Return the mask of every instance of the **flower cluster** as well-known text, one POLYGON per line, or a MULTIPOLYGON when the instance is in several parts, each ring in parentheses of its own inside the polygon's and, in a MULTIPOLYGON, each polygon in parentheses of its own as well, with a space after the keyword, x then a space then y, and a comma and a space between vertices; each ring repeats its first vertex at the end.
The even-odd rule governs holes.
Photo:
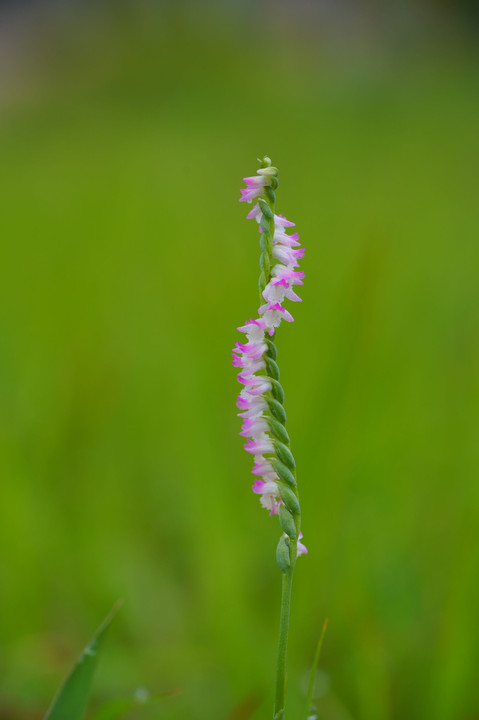
MULTIPOLYGON (((239 395, 237 403, 243 422, 240 434, 247 439, 244 448, 254 456, 253 473, 256 477, 252 489, 260 498, 261 505, 269 510, 271 515, 279 513, 282 501, 273 459, 277 457, 275 439, 275 434, 271 432, 271 426, 275 421, 269 412, 274 380, 269 373, 267 352, 269 343, 281 321, 292 322, 294 318, 283 305, 285 298, 294 302, 301 301, 293 287, 303 284, 304 273, 298 270, 299 261, 304 255, 304 249, 300 247, 298 233, 288 234, 286 230, 295 224, 271 211, 269 218, 271 229, 272 241, 268 255, 268 271, 263 283, 262 296, 263 302, 258 310, 259 317, 251 319, 237 329, 246 335, 246 342, 236 342, 233 352, 233 365, 240 369, 237 380, 244 386, 239 395)), ((257 220, 261 234, 267 226, 262 220, 264 213, 268 208, 264 200, 264 190, 271 185, 277 171, 272 167, 258 169, 258 176, 243 178, 248 188, 241 190, 240 202, 257 202, 246 217, 257 220)), ((298 541, 298 555, 307 551, 303 544, 298 541)))

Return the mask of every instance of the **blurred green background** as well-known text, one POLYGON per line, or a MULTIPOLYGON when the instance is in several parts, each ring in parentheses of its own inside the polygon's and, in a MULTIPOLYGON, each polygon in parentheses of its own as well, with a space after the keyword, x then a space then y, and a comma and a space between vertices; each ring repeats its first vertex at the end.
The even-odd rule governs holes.
POLYGON ((289 665, 289 717, 298 719, 314 647, 325 616, 331 619, 320 665, 317 703, 321 720, 472 720, 479 718, 477 667, 479 663, 479 419, 479 211, 478 207, 479 115, 477 32, 472 4, 281 3, 4 3, 1 10, 0 229, 0 554, 0 719, 39 719, 79 651, 117 597, 125 600, 97 674, 92 708, 141 686, 153 692, 180 689, 179 695, 129 718, 241 719, 270 717, 281 578, 273 557, 280 530, 251 493, 250 457, 243 451, 235 405, 237 385, 229 354, 240 324, 257 310, 258 236, 238 198, 242 177, 255 172, 257 155, 268 153, 280 169, 279 210, 295 221, 306 249, 303 304, 295 307, 295 325, 282 327, 277 340, 290 432, 298 468, 308 557, 299 560, 295 582, 289 665))

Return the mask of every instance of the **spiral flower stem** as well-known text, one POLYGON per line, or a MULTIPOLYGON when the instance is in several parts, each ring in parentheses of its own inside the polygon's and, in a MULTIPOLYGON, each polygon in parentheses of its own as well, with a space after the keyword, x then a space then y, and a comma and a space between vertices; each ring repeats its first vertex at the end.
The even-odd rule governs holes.
POLYGON ((286 426, 286 416, 275 342, 276 330, 282 321, 293 322, 293 317, 283 305, 285 298, 294 302, 301 300, 292 287, 302 284, 303 272, 297 270, 299 258, 303 257, 305 248, 300 248, 298 233, 288 234, 285 229, 295 225, 284 216, 275 214, 276 191, 278 187, 277 168, 273 167, 269 158, 263 157, 256 176, 244 178, 247 187, 241 190, 241 202, 256 203, 247 217, 259 223, 260 237, 259 318, 250 320, 237 329, 246 335, 247 343, 237 343, 233 352, 233 366, 241 368, 237 379, 245 386, 238 397, 239 414, 244 420, 240 435, 251 438, 243 447, 255 457, 253 474, 260 477, 253 486, 253 491, 260 495, 261 505, 269 510, 271 515, 278 515, 283 533, 276 548, 276 559, 282 574, 282 588, 280 622, 277 657, 275 694, 273 720, 285 720, 286 664, 293 574, 298 554, 306 554, 307 550, 301 541, 301 513, 296 478, 296 467, 286 426))
MULTIPOLYGON (((288 643, 293 573, 297 557, 297 545, 301 521, 299 499, 295 475, 295 462, 290 449, 289 437, 285 427, 286 417, 283 406, 284 393, 279 381, 279 369, 277 363, 277 350, 273 337, 267 341, 267 349, 263 356, 266 366, 265 374, 270 378, 273 384, 268 403, 269 407, 268 420, 271 432, 275 438, 274 443, 276 457, 268 457, 278 475, 278 481, 282 502, 279 513, 279 520, 285 535, 280 539, 277 550, 277 561, 282 573, 282 587, 280 621, 277 655, 274 709, 273 720, 283 720, 285 711, 287 647, 288 643)), ((261 253, 260 260, 261 275, 259 279, 260 301, 263 302, 263 291, 271 278, 273 242, 274 235, 275 189, 279 186, 275 175, 272 184, 264 189, 264 199, 260 198, 258 203, 262 213, 260 224, 262 230, 260 242, 261 253)), ((271 167, 270 159, 265 157, 260 165, 264 168, 271 167)))

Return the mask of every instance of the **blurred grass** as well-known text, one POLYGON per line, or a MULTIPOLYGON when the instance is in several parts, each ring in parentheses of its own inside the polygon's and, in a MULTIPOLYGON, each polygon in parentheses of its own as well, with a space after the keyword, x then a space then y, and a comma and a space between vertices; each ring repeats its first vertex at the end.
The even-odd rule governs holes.
POLYGON ((126 602, 98 676, 97 698, 108 698, 145 685, 155 692, 180 687, 182 694, 164 704, 163 717, 225 717, 251 693, 265 699, 255 718, 269 713, 278 616, 279 579, 273 556, 279 530, 251 495, 250 459, 242 451, 234 405, 236 382, 229 356, 238 325, 255 312, 258 250, 255 232, 237 201, 241 177, 254 171, 256 155, 268 152, 282 173, 277 207, 295 221, 306 247, 304 301, 278 339, 289 424, 301 481, 304 534, 311 554, 297 568, 290 657, 291 718, 302 703, 300 692, 324 617, 331 618, 322 658, 324 694, 318 704, 324 720, 471 719, 479 715, 474 673, 478 662, 478 363, 479 359, 477 162, 479 158, 477 60, 466 48, 454 47, 373 61, 328 60, 309 38, 272 26, 265 37, 236 16, 213 22, 199 14, 137 29, 125 21, 110 29, 90 23, 47 40, 31 97, 4 107, 1 127, 0 440, 2 583, 0 607, 2 641, 0 717, 32 717, 45 708, 75 654, 115 598, 126 602))

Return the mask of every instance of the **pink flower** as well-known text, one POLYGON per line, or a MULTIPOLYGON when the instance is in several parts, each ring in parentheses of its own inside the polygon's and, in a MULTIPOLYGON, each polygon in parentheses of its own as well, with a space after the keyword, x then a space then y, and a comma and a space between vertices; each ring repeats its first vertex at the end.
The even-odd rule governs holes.
POLYGON ((303 536, 302 532, 300 530, 299 537, 297 544, 297 554, 298 558, 299 556, 304 554, 308 554, 308 551, 306 547, 301 541, 301 540, 303 536))
POLYGON ((274 515, 279 513, 279 508, 281 504, 281 501, 279 497, 279 490, 277 484, 272 480, 267 481, 255 480, 255 481, 252 487, 253 492, 261 496, 260 501, 262 506, 270 510, 270 515, 274 515))
POLYGON ((265 453, 274 453, 274 447, 270 438, 264 433, 260 433, 255 440, 249 439, 244 445, 245 450, 250 453, 255 455, 259 454, 261 455, 265 453))
POLYGON ((265 419, 261 417, 246 419, 243 423, 242 429, 240 432, 241 436, 254 438, 261 434, 265 434, 269 429, 269 427, 265 419))
POLYGON ((283 215, 279 214, 274 216, 275 226, 280 227, 292 227, 296 224, 286 219, 283 215))
POLYGON ((272 256, 288 267, 297 267, 299 263, 298 262, 298 258, 302 258, 304 255, 304 248, 293 249, 279 244, 275 244, 273 248, 272 256))
POLYGON ((261 319, 252 319, 246 322, 244 326, 241 326, 237 328, 239 331, 247 334, 247 339, 251 342, 256 343, 260 343, 264 342, 264 332, 266 328, 265 320, 261 319))
POLYGON ((263 194, 263 188, 271 184, 271 180, 270 176, 264 175, 258 175, 260 176, 255 176, 244 178, 247 188, 241 190, 241 195, 240 202, 252 202, 256 198, 263 194))
POLYGON ((269 515, 271 516, 279 514, 279 510, 281 505, 281 501, 279 498, 279 493, 277 489, 276 492, 272 491, 271 492, 265 491, 261 494, 260 499, 260 505, 269 511, 269 515))
POLYGON ((257 359, 261 357, 267 349, 267 345, 264 343, 251 341, 245 344, 242 344, 238 342, 235 343, 236 350, 232 351, 236 353, 238 349, 242 353, 246 355, 250 358, 257 359))
POLYGON ((264 477, 269 477, 275 475, 274 470, 270 462, 267 460, 260 454, 255 456, 255 463, 252 470, 252 474, 264 477))
POLYGON ((292 235, 288 235, 280 230, 276 230, 274 234, 273 241, 276 244, 280 243, 281 244, 290 247, 295 247, 300 245, 299 240, 299 236, 297 232, 292 235))
POLYGON ((260 195, 262 194, 262 188, 248 188, 246 189, 241 189, 241 197, 238 202, 251 202, 260 195))
POLYGON ((260 359, 255 359, 250 357, 246 355, 241 355, 237 354, 237 351, 232 351, 232 363, 234 367, 243 368, 248 375, 251 375, 261 370, 265 369, 265 364, 264 360, 260 359))
POLYGON ((284 319, 288 322, 292 322, 295 320, 290 313, 279 303, 267 303, 262 306, 259 309, 260 314, 262 314, 268 326, 272 330, 280 325, 282 319, 284 319))
POLYGON ((246 184, 248 188, 261 188, 265 186, 270 185, 270 178, 263 175, 254 176, 243 178, 243 179, 246 184))
POLYGON ((270 379, 266 376, 257 376, 253 375, 248 377, 241 376, 243 375, 238 375, 238 381, 245 385, 245 390, 249 395, 254 396, 261 396, 265 393, 271 391, 271 383, 270 379))
POLYGON ((285 297, 290 300, 296 302, 302 300, 290 287, 288 282, 285 279, 277 281, 270 281, 263 292, 263 296, 268 304, 277 303, 282 303, 285 297))
POLYGON ((296 284, 301 285, 304 283, 302 281, 305 276, 305 273, 301 271, 295 271, 283 265, 278 263, 273 268, 272 272, 272 276, 278 279, 284 279, 288 281, 292 285, 296 284))
POLYGON ((247 219, 256 219, 259 224, 262 214, 261 210, 258 204, 255 204, 252 209, 247 215, 247 219))

